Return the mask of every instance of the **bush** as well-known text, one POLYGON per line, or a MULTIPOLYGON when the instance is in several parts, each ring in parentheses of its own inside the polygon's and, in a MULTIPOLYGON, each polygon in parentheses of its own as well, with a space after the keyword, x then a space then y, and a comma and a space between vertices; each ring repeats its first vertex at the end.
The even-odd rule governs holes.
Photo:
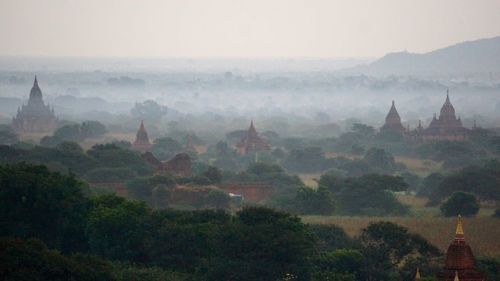
POLYGON ((212 190, 207 194, 206 199, 206 204, 208 207, 212 207, 218 209, 225 209, 229 207, 229 204, 231 199, 228 194, 221 190, 212 190))
POLYGON ((98 258, 94 257, 79 255, 68 257, 63 256, 57 251, 47 249, 44 243, 39 240, 33 239, 24 240, 20 238, 0 238, 0 276, 2 280, 45 281, 63 281, 67 280, 82 281, 111 281, 115 280, 109 263, 98 258))
POLYGON ((476 215, 480 208, 479 203, 477 199, 473 194, 462 192, 454 192, 448 200, 441 205, 440 209, 442 214, 448 217, 460 215, 467 216, 472 216, 476 215))
POLYGON ((312 189, 308 187, 303 187, 298 189, 296 196, 294 200, 294 210, 290 211, 295 211, 303 215, 331 215, 335 208, 333 197, 330 191, 326 188, 320 187, 316 190, 312 189))
POLYGON ((128 168, 97 168, 87 172, 84 177, 87 181, 96 183, 109 182, 121 182, 131 180, 137 176, 136 172, 128 168))

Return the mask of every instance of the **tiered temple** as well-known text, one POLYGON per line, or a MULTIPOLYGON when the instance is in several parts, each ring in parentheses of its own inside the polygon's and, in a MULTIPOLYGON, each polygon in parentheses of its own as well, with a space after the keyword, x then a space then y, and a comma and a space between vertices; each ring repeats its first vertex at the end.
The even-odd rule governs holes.
POLYGON ((456 117, 454 108, 450 101, 449 94, 447 90, 447 94, 445 102, 441 108, 439 118, 437 118, 434 116, 428 128, 424 130, 421 134, 422 140, 444 140, 461 141, 466 139, 469 130, 463 127, 462 124, 461 119, 456 117))
POLYGON ((49 105, 45 105, 43 99, 42 92, 38 84, 37 78, 35 77, 33 86, 30 92, 28 103, 20 108, 18 108, 17 114, 12 121, 12 125, 15 130, 19 132, 26 132, 30 133, 37 132, 52 132, 56 128, 58 120, 55 115, 54 110, 49 105))
POLYGON ((385 120, 385 124, 381 127, 380 131, 390 131, 402 134, 405 132, 405 128, 402 125, 400 116, 395 106, 395 102, 393 101, 392 100, 392 105, 387 115, 385 120))
POLYGON ((445 102, 442 107, 438 119, 435 115, 427 128, 423 128, 420 121, 418 126, 415 130, 405 129, 402 124, 400 116, 397 111, 393 100, 392 105, 386 118, 385 123, 380 129, 380 131, 389 131, 401 134, 408 140, 417 142, 426 141, 439 140, 462 141, 466 140, 471 130, 463 127, 461 119, 456 117, 454 108, 450 100, 448 90, 445 102))
POLYGON ((253 121, 251 121, 250 127, 245 136, 237 143, 236 147, 239 154, 242 155, 263 151, 270 151, 270 145, 263 139, 259 136, 254 126, 253 121))
POLYGON ((454 281, 458 280, 463 281, 484 281, 484 275, 477 270, 475 259, 470 246, 466 243, 463 228, 461 217, 458 216, 456 230, 454 239, 448 248, 446 255, 446 262, 444 267, 436 276, 437 281, 454 281))
POLYGON ((136 139, 134 143, 133 144, 133 149, 138 151, 145 152, 149 151, 151 147, 151 144, 149 140, 148 135, 144 126, 144 124, 142 120, 141 121, 140 127, 136 135, 136 139))

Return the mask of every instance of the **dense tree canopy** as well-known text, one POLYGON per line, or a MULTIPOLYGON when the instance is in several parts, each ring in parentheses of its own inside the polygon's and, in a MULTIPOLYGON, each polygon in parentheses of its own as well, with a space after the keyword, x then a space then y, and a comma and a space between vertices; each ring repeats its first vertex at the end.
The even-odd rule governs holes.
POLYGON ((458 215, 467 216, 472 216, 476 215, 480 208, 480 204, 474 195, 469 193, 461 192, 455 192, 442 204, 440 208, 441 212, 444 216, 450 217, 454 217, 458 215))
POLYGON ((82 184, 72 175, 66 175, 49 172, 47 167, 21 163, 14 165, 0 166, 0 218, 0 236, 33 237, 40 238, 51 247, 60 249, 65 252, 70 252, 78 250, 85 250, 87 246, 84 235, 85 221, 90 206, 89 201, 84 195, 82 184))

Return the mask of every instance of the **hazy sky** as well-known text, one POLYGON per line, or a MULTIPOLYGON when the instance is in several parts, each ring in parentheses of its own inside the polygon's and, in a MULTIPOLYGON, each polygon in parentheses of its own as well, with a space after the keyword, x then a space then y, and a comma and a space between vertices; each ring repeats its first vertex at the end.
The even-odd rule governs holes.
POLYGON ((0 0, 0 55, 95 56, 182 57, 375 57, 390 52, 406 50, 413 52, 425 52, 459 42, 500 35, 500 0, 347 0, 343 1, 325 0, 144 0, 0 0))

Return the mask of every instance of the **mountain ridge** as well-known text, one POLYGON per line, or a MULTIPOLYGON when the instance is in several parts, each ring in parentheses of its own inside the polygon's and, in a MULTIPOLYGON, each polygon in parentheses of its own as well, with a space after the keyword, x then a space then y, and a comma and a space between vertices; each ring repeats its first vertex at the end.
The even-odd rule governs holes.
POLYGON ((410 53, 406 51, 400 52, 389 53, 377 60, 367 65, 360 65, 347 70, 346 72, 350 72, 375 76, 400 75, 458 75, 468 75, 476 73, 500 73, 500 36, 495 37, 463 42, 452 45, 425 53, 410 53))

